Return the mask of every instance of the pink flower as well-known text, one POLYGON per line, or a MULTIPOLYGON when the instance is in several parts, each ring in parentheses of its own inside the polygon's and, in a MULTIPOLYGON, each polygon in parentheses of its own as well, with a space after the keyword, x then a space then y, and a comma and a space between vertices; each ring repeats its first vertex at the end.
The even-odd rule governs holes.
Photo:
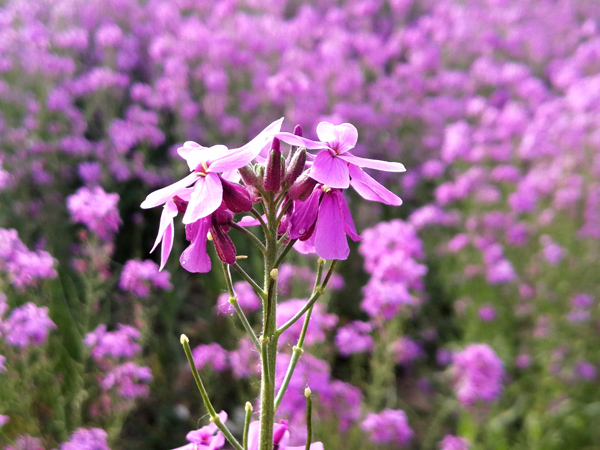
POLYGON ((357 192, 365 199, 397 206, 402 203, 400 198, 388 190, 364 172, 361 167, 392 172, 405 172, 405 167, 400 163, 375 160, 357 157, 349 152, 355 147, 358 137, 358 132, 354 126, 348 123, 344 123, 336 126, 328 122, 321 122, 317 127, 317 134, 321 142, 312 140, 289 133, 278 133, 276 137, 289 144, 304 147, 310 150, 326 149, 316 155, 309 173, 310 177, 319 182, 332 188, 344 189, 352 185, 357 192))
POLYGON ((346 260, 350 250, 347 242, 346 235, 356 242, 362 239, 357 233, 349 209, 340 190, 330 189, 325 186, 317 186, 313 192, 305 202, 294 202, 295 209, 291 218, 290 235, 293 239, 299 239, 306 242, 305 248, 297 249, 302 252, 308 252, 314 250, 321 258, 332 260, 346 260))
MULTIPOLYGON (((210 423, 210 424, 199 429, 189 432, 186 437, 186 438, 190 443, 172 450, 216 450, 222 448, 225 443, 225 438, 214 423, 210 423)), ((222 423, 225 423, 227 419, 227 415, 223 410, 219 414, 219 418, 222 423)))
MULTIPOLYGON (((301 450, 305 449, 305 445, 299 446, 287 446, 290 439, 290 433, 288 430, 288 421, 283 420, 273 426, 273 448, 279 450, 301 450)), ((250 424, 248 434, 248 450, 258 450, 260 429, 260 422, 256 421, 251 423, 250 424)), ((315 442, 310 445, 310 450, 323 450, 323 444, 320 442, 315 442)))
MULTIPOLYGON (((188 187, 193 186, 190 196, 189 203, 183 218, 183 223, 189 225, 213 213, 223 202, 224 180, 237 180, 237 175, 233 171, 246 165, 256 157, 264 147, 280 129, 283 119, 279 119, 268 126, 257 136, 245 145, 239 148, 230 150, 225 145, 218 145, 208 148, 191 141, 185 142, 183 147, 178 149, 178 153, 187 163, 192 173, 171 185, 150 193, 140 206, 145 209, 156 207, 171 201, 188 187)), ((167 219, 173 215, 173 205, 166 214, 167 219)))

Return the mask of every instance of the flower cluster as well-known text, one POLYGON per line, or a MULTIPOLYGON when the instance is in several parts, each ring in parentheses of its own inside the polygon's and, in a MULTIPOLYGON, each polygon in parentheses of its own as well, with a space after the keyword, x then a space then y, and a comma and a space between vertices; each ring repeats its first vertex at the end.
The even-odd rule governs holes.
POLYGON ((400 445, 404 445, 408 443, 413 435, 413 431, 409 428, 407 419, 404 411, 387 409, 379 413, 369 413, 361 424, 361 428, 368 433, 372 441, 381 444, 387 443, 400 445))
POLYGON ((14 309, 6 321, 0 323, 0 335, 4 335, 6 342, 10 345, 22 348, 42 345, 46 340, 49 331, 56 328, 55 324, 48 316, 48 307, 38 307, 33 303, 29 302, 24 305, 14 309))
POLYGON ((236 260, 236 248, 227 233, 232 226, 241 226, 260 223, 261 219, 237 223, 233 222, 234 214, 253 211, 253 205, 266 195, 279 195, 280 215, 278 235, 296 242, 295 249, 302 253, 316 253, 320 258, 342 260, 348 258, 349 250, 346 235, 355 240, 360 239, 356 231, 342 191, 351 185, 365 199, 392 205, 401 204, 400 199, 364 172, 361 167, 396 172, 405 171, 401 164, 372 160, 353 156, 350 152, 356 145, 358 133, 355 127, 347 123, 336 126, 328 122, 321 122, 317 128, 318 141, 303 137, 302 127, 296 126, 294 133, 280 132, 283 118, 270 124, 248 143, 239 148, 229 149, 223 145, 204 147, 194 142, 187 142, 178 149, 178 155, 186 161, 191 173, 176 183, 148 194, 141 208, 163 207, 159 229, 153 250, 161 243, 161 270, 165 264, 173 246, 174 234, 174 219, 180 212, 190 246, 181 254, 180 263, 189 272, 208 272, 212 266, 206 248, 209 235, 220 261, 233 265, 236 260), (284 165, 282 157, 281 140, 293 146, 284 165), (316 156, 310 156, 311 161, 307 163, 307 150, 320 150, 316 156), (253 167, 248 165, 253 161, 260 163, 253 167), (241 176, 244 184, 238 182, 241 176))
POLYGON ((477 400, 481 400, 485 402, 490 402, 498 398, 502 390, 502 383, 504 376, 503 364, 494 351, 487 344, 471 344, 462 351, 453 355, 453 368, 456 392, 459 400, 463 405, 468 406, 475 404, 477 400))
POLYGON ((145 298, 149 296, 151 287, 163 290, 169 290, 173 287, 170 282, 170 274, 167 272, 160 272, 157 264, 150 260, 138 261, 140 260, 128 260, 124 266, 119 283, 119 287, 123 290, 141 298, 145 298))
POLYGON ((80 428, 74 432, 68 442, 61 444, 59 450, 109 450, 107 442, 108 435, 104 430, 96 428, 88 429, 80 428))
POLYGON ((24 288, 42 279, 55 278, 57 274, 54 267, 56 262, 49 253, 42 250, 30 251, 19 238, 16 230, 12 229, 9 230, 0 228, 0 271, 5 272, 8 276, 11 283, 17 287, 24 288))
POLYGON ((119 194, 107 194, 99 185, 91 188, 85 187, 80 188, 76 193, 67 198, 67 203, 68 209, 73 221, 84 225, 102 240, 109 241, 122 223, 117 206, 119 199, 119 194))

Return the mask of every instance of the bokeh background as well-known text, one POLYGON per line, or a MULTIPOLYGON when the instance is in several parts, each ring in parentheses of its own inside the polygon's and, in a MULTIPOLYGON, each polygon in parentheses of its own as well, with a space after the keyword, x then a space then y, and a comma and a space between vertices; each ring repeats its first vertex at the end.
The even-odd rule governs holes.
MULTIPOLYGON (((111 449, 171 449, 185 444, 185 433, 207 422, 178 340, 186 332, 216 408, 227 410, 233 431, 241 430, 244 402, 257 400, 257 356, 228 306, 221 273, 189 274, 177 262, 186 244, 183 229, 177 229, 174 254, 163 272, 158 271, 156 254, 149 255, 158 227, 159 211, 138 208, 147 193, 180 178, 188 168, 174 151, 186 140, 237 147, 282 115, 286 132, 301 123, 307 137, 316 138, 315 125, 322 120, 353 123, 360 131, 356 155, 403 162, 406 174, 371 173, 405 200, 401 208, 386 207, 348 195, 356 225, 365 240, 353 245, 350 259, 341 263, 330 292, 315 311, 306 350, 278 417, 288 420, 297 442, 303 442, 304 387, 309 384, 314 394, 314 436, 329 449, 436 449, 447 434, 468 439, 474 449, 600 449, 599 329, 600 149, 600 2, 585 0, 281 0, 6 0, 0 3, 0 446, 7 449, 91 449, 89 442, 106 439, 111 449)), ((317 261, 294 255, 281 272, 281 320, 290 317, 308 295, 317 261)), ((235 285, 244 308, 256 324, 258 300, 245 283, 235 285)), ((249 272, 259 274, 260 264, 247 242, 234 240, 249 272)), ((294 343, 294 330, 281 347, 282 367, 294 343)))

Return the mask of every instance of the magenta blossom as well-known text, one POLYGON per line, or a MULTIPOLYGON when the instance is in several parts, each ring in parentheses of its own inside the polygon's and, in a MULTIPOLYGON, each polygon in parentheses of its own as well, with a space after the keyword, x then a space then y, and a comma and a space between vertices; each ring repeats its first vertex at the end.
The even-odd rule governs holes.
MULTIPOLYGON (((288 420, 283 420, 278 423, 274 424, 273 431, 273 448, 277 450, 301 450, 305 449, 305 445, 299 446, 287 446, 290 439, 290 433, 288 430, 288 420)), ((258 450, 260 429, 260 422, 256 421, 251 423, 250 424, 248 434, 248 450, 258 450)), ((310 445, 310 450, 323 450, 323 444, 320 442, 315 442, 310 445)))
MULTIPOLYGON (((237 179, 237 175, 234 171, 246 165, 253 160, 280 129, 283 118, 272 123, 247 144, 237 149, 229 149, 223 145, 218 145, 208 148, 191 141, 186 142, 178 151, 179 155, 186 160, 191 171, 189 175, 171 185, 150 193, 140 206, 145 209, 152 208, 166 203, 172 200, 188 187, 193 185, 188 206, 183 218, 183 223, 189 225, 207 216, 219 208, 223 200, 224 188, 224 181, 237 179)), ((171 204, 167 217, 173 215, 173 209, 171 204)))
POLYGON ((209 230, 218 256, 220 260, 228 264, 234 264, 236 260, 236 251, 233 243, 227 234, 230 228, 228 224, 234 215, 228 210, 223 202, 219 208, 208 216, 200 219, 192 224, 186 225, 186 237, 190 244, 186 250, 180 255, 180 264, 188 271, 194 273, 206 273, 210 271, 211 267, 211 261, 207 251, 207 241, 209 230))
POLYGON ((332 188, 344 189, 352 185, 357 192, 365 199, 397 206, 402 203, 401 199, 365 173, 361 167, 392 172, 405 172, 405 168, 402 164, 394 162, 388 162, 357 157, 349 152, 354 148, 358 139, 358 132, 354 126, 348 123, 344 123, 336 126, 328 122, 320 122, 317 127, 317 134, 321 142, 312 140, 289 133, 278 133, 276 137, 289 144, 304 147, 310 150, 325 149, 325 151, 318 153, 313 162, 309 174, 312 179, 332 188))
POLYGON ((313 192, 305 202, 295 202, 290 227, 290 238, 306 241, 304 248, 297 249, 302 252, 306 249, 313 249, 322 258, 332 260, 346 260, 350 250, 347 242, 346 235, 356 242, 362 239, 357 233, 349 209, 340 190, 336 189, 331 189, 326 186, 318 185, 313 192))
MULTIPOLYGON (((189 432, 186 437, 189 443, 181 447, 172 450, 216 450, 222 448, 225 443, 225 439, 222 433, 218 431, 217 426, 213 423, 210 424, 199 429, 189 432)), ((227 415, 223 410, 219 414, 219 418, 222 423, 225 423, 227 419, 227 415)))

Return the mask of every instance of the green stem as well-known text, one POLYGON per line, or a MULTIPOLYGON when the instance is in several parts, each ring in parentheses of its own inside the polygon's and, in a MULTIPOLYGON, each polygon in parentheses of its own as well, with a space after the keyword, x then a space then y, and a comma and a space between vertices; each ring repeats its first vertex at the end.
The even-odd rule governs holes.
POLYGON ((298 320, 312 307, 324 292, 324 290, 328 283, 333 273, 337 260, 333 260, 331 264, 327 274, 322 284, 316 288, 306 304, 301 310, 283 325, 276 331, 277 336, 279 336, 295 323, 298 320))
POLYGON ((228 224, 233 228, 241 232, 242 233, 252 241, 260 250, 263 254, 266 252, 266 248, 259 238, 247 229, 244 227, 239 225, 239 224, 232 222, 228 224))
MULTIPOLYGON (((277 410, 286 392, 300 357, 304 352, 303 347, 314 304, 307 310, 297 345, 293 347, 293 352, 283 381, 275 401, 275 410, 277 410)), ((317 272, 312 294, 314 295, 322 289, 321 282, 325 261, 319 257, 317 272)))
POLYGON ((243 433, 243 446, 244 450, 248 450, 248 438, 249 426, 251 421, 251 417, 253 408, 251 403, 250 402, 246 402, 245 409, 245 419, 243 433))
POLYGON ((256 293, 264 300, 266 300, 267 296, 266 292, 250 277, 240 265, 236 262, 233 266, 242 276, 253 288, 256 293))
POLYGON ((267 222, 270 226, 266 240, 266 247, 264 271, 264 291, 266 291, 266 297, 263 303, 263 326, 261 356, 262 373, 261 380, 261 400, 260 425, 259 450, 273 450, 273 427, 275 412, 274 404, 275 396, 275 373, 277 354, 278 335, 276 335, 277 274, 275 263, 277 256, 277 226, 275 222, 276 210, 273 194, 266 192, 263 198, 267 222))
POLYGON ((257 350, 260 352, 260 345, 258 341, 257 337, 241 307, 239 306, 239 302, 234 290, 230 272, 229 265, 225 263, 221 263, 229 295, 230 295, 229 302, 234 308, 244 328, 250 337, 257 350))
POLYGON ((270 232, 268 227, 261 215, 254 207, 250 212, 260 223, 266 238, 269 239, 270 237, 270 232))
POLYGON ((209 413, 211 422, 213 422, 222 433, 224 436, 236 450, 244 450, 241 445, 226 426, 222 423, 211 402, 196 367, 189 344, 189 340, 186 335, 182 334, 180 340, 183 347, 191 369, 196 383, 203 401, 209 413))
POLYGON ((279 267, 281 264, 283 260, 292 248, 295 243, 296 243, 297 239, 291 239, 290 241, 283 250, 278 257, 275 263, 275 267, 279 267))
POLYGON ((308 386, 305 390, 304 394, 306 398, 306 416, 307 436, 305 450, 309 450, 312 442, 312 406, 311 391, 308 386))

